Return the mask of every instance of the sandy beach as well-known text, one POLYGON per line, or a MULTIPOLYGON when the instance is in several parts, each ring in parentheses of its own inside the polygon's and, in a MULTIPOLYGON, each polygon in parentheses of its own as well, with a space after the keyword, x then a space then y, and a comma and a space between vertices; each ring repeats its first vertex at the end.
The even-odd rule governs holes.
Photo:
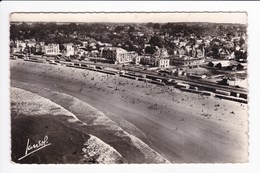
MULTIPOLYGON (((90 105, 99 110, 107 117, 126 132, 141 140, 151 148, 172 163, 204 163, 227 162, 234 163, 247 161, 247 149, 248 145, 247 140, 248 124, 247 105, 231 101, 184 92, 169 86, 160 86, 139 81, 127 79, 117 76, 104 74, 97 72, 89 71, 82 69, 75 69, 63 66, 27 62, 20 60, 11 61, 11 86, 23 89, 39 95, 52 101, 68 110, 72 109, 64 100, 55 98, 50 91, 64 93, 90 105)), ((72 113, 80 120, 85 116, 76 111, 72 113)), ((123 156, 122 151, 113 146, 124 158, 128 155, 123 156)), ((104 135, 96 136, 104 141, 104 135)), ((86 118, 85 121, 91 121, 86 118)))

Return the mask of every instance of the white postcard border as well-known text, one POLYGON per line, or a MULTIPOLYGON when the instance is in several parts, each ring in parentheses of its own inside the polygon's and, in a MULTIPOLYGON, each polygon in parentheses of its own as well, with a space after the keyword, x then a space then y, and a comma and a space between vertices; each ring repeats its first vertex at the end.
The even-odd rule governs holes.
POLYGON ((259 83, 258 78, 259 70, 260 58, 258 53, 259 49, 260 33, 260 25, 259 20, 260 12, 260 2, 208 2, 204 1, 194 2, 146 2, 120 2, 116 1, 112 2, 82 2, 78 1, 74 2, 32 2, 1 2, 0 19, 0 39, 1 58, 0 69, 0 124, 0 172, 8 173, 19 172, 24 172, 28 173, 33 172, 41 173, 46 172, 88 172, 122 172, 129 173, 134 171, 137 172, 201 172, 234 172, 238 173, 251 172, 257 172, 260 168, 260 145, 258 132, 260 131, 258 123, 260 120, 258 113, 259 101, 259 83), (212 11, 246 11, 248 14, 249 52, 249 102, 249 163, 241 164, 189 164, 147 165, 143 164, 139 165, 24 165, 14 164, 10 162, 10 145, 9 92, 9 60, 8 56, 9 44, 9 14, 12 12, 70 12, 127 12, 173 12, 190 11, 195 12, 212 11))

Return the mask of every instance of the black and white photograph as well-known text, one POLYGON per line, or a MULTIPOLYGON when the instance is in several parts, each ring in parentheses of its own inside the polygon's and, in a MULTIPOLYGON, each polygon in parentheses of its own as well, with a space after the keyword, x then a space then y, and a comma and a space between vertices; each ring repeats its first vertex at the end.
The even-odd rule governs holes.
POLYGON ((192 163, 248 163, 248 157, 248 53, 247 12, 173 12, 93 13, 31 13, 15 12, 10 15, 10 108, 11 130, 11 159, 13 163, 26 164, 142 164, 146 163, 163 164, 192 163))

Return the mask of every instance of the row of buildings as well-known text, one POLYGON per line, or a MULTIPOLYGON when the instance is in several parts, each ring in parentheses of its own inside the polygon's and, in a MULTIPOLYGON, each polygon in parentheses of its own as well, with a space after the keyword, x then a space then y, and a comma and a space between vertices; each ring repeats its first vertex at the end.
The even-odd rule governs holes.
POLYGON ((60 44, 47 44, 47 45, 43 42, 37 42, 37 43, 32 41, 28 42, 29 41, 22 41, 18 40, 16 41, 11 41, 10 52, 13 53, 35 54, 40 55, 52 56, 56 56, 61 55, 59 56, 69 57, 73 56, 82 57, 82 56, 87 57, 87 56, 89 53, 88 51, 84 50, 82 46, 81 45, 77 45, 71 44, 73 43, 58 45, 60 44))
POLYGON ((132 62, 136 64, 140 64, 147 65, 151 67, 169 68, 171 66, 176 66, 181 65, 186 66, 195 65, 199 65, 205 62, 205 60, 204 49, 195 48, 191 48, 187 51, 183 51, 183 48, 179 50, 173 55, 168 55, 167 50, 163 48, 158 48, 157 46, 157 51, 153 54, 148 54, 140 55, 140 56, 135 52, 129 52, 121 48, 113 47, 104 48, 102 51, 102 57, 105 58, 110 59, 114 62, 121 64, 122 63, 127 63, 132 62))
POLYGON ((48 55, 58 55, 60 52, 59 44, 51 44, 45 45, 45 43, 43 42, 37 42, 36 44, 36 41, 32 39, 33 40, 26 40, 22 41, 20 40, 11 41, 10 46, 10 52, 13 53, 27 53, 29 54, 40 53, 48 55))
POLYGON ((47 45, 43 42, 37 42, 37 44, 34 40, 30 40, 22 41, 17 40, 12 42, 11 43, 11 53, 16 53, 25 52, 29 54, 35 54, 40 53, 47 56, 57 56, 72 57, 70 56, 79 57, 85 57, 83 58, 91 57, 102 58, 112 63, 118 64, 130 63, 148 65, 146 66, 153 67, 168 68, 173 65, 198 65, 204 63, 205 57, 203 48, 188 46, 182 46, 181 48, 174 51, 174 54, 169 56, 166 49, 157 47, 154 54, 149 54, 139 55, 134 51, 128 51, 119 47, 113 47, 109 44, 101 43, 98 44, 99 49, 96 48, 96 44, 94 45, 84 42, 80 45, 76 45, 71 43, 59 45, 60 44, 47 44, 47 45), (86 47, 90 47, 91 45, 91 50, 87 50, 86 47))

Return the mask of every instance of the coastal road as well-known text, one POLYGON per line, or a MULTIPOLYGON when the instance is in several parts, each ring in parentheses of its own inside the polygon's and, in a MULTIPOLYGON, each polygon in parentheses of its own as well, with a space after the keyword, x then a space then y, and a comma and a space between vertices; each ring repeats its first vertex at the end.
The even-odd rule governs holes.
MULTIPOLYGON (((209 81, 201 79, 194 79, 184 76, 176 76, 170 75, 164 76, 158 75, 158 73, 141 69, 125 67, 121 67, 122 69, 123 70, 134 73, 144 74, 147 75, 157 78, 161 78, 168 79, 168 78, 185 82, 185 83, 199 87, 214 89, 214 90, 218 89, 230 92, 238 93, 240 94, 247 95, 248 91, 246 88, 241 88, 243 87, 238 88, 230 85, 222 85, 209 81)), ((114 68, 118 68, 118 66, 114 64, 107 64, 82 61, 76 60, 72 60, 73 63, 83 64, 88 65, 92 65, 106 67, 114 68)), ((39 58, 35 57, 38 59, 42 59, 43 58, 39 58)), ((66 61, 60 61, 61 63, 66 61)))
POLYGON ((208 81, 200 79, 194 79, 184 76, 175 76, 171 75, 163 76, 159 75, 154 72, 150 72, 143 70, 126 69, 128 68, 125 69, 128 70, 132 72, 135 72, 145 74, 156 78, 171 79, 182 81, 188 84, 200 86, 202 86, 214 89, 220 89, 231 92, 235 92, 245 94, 247 94, 247 89, 243 88, 236 88, 233 86, 228 86, 222 85, 208 81))
MULTIPOLYGON (((188 84, 194 85, 207 88, 216 89, 220 89, 225 91, 238 93, 242 94, 247 95, 247 91, 248 92, 246 88, 241 88, 243 87, 237 88, 236 87, 229 85, 222 85, 209 81, 201 79, 194 79, 184 76, 176 76, 170 75, 164 76, 158 75, 158 73, 140 69, 126 67, 122 67, 122 70, 128 71, 129 72, 143 74, 152 76, 156 78, 161 78, 168 79, 168 78, 185 82, 188 84)), ((73 62, 83 64, 95 65, 100 66, 107 67, 116 68, 117 66, 113 64, 102 64, 90 63, 79 61, 75 61, 75 60, 71 62, 73 62)))

